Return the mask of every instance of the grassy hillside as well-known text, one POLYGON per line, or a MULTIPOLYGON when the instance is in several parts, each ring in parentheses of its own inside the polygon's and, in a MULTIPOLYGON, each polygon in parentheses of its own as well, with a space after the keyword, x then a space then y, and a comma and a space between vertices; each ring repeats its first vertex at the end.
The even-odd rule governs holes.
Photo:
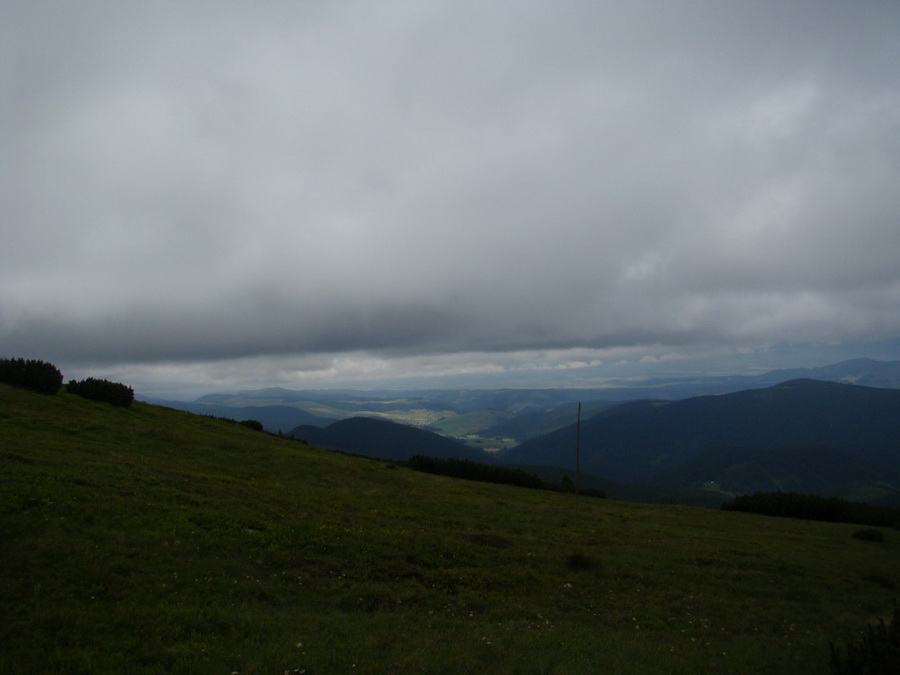
POLYGON ((862 633, 867 622, 889 614, 899 581, 900 531, 886 531, 883 544, 851 538, 855 526, 767 518, 737 513, 582 499, 577 513, 571 496, 429 476, 379 462, 335 454, 228 423, 140 403, 124 410, 62 394, 50 398, 0 386, 0 671, 4 673, 602 673, 694 673, 827 672, 828 640, 845 641, 862 633))

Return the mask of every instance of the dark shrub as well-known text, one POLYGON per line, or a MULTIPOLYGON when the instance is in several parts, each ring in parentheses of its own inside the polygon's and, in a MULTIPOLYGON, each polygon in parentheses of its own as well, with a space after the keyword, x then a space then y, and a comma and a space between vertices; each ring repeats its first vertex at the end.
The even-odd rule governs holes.
POLYGON ((548 485, 536 475, 517 469, 500 466, 494 466, 468 460, 451 458, 447 459, 433 458, 420 455, 415 455, 406 462, 408 467, 418 471, 477 481, 512 485, 522 487, 541 489, 548 489, 548 485))
POLYGON ((884 542, 884 536, 882 532, 876 529, 864 529, 856 531, 852 535, 852 537, 857 539, 875 542, 884 542))
POLYGON ((870 626, 861 640, 847 643, 845 651, 831 644, 830 671, 836 675, 895 675, 900 672, 900 612, 895 608, 891 621, 887 625, 882 619, 877 626, 870 626))
POLYGON ((87 399, 108 403, 119 406, 126 407, 130 406, 134 398, 134 393, 132 388, 120 383, 116 383, 101 379, 89 378, 81 381, 70 380, 65 387, 69 393, 77 395, 87 399))
POLYGON ((881 527, 896 527, 900 522, 900 510, 830 497, 825 497, 788 492, 760 493, 735 497, 721 506, 722 510, 742 511, 766 515, 833 522, 851 523, 881 527))
POLYGON ((59 370, 52 364, 37 360, 18 359, 0 359, 0 381, 15 387, 26 389, 39 393, 51 395, 56 394, 62 385, 63 376, 59 370))
POLYGON ((263 424, 257 420, 250 419, 239 422, 240 425, 244 426, 256 431, 263 431, 264 429, 263 424))

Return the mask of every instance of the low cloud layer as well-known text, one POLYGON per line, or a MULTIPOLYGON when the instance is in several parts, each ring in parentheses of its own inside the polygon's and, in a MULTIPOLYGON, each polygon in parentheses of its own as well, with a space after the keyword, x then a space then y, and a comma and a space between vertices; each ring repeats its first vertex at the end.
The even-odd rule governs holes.
POLYGON ((78 364, 165 373, 203 362, 207 375, 271 365, 272 380, 327 382, 338 370, 391 377, 393 365, 452 372, 588 363, 601 355, 753 349, 781 342, 852 342, 900 337, 900 40, 900 5, 878 1, 712 2, 310 2, 76 3, 12 0, 0 9, 3 240, 0 250, 0 346, 3 352, 78 364))

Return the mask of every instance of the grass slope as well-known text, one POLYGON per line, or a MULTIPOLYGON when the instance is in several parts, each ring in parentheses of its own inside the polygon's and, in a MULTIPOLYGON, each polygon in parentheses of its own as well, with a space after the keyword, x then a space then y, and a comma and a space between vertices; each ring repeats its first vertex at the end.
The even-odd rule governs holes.
POLYGON ((571 496, 429 476, 375 461, 331 453, 228 423, 140 403, 124 410, 66 395, 47 397, 0 387, 0 673, 610 673, 692 673, 825 672, 829 640, 843 641, 861 635, 867 622, 889 614, 899 579, 900 532, 886 531, 883 544, 852 539, 853 526, 765 518, 747 514, 581 499, 578 515, 571 496))

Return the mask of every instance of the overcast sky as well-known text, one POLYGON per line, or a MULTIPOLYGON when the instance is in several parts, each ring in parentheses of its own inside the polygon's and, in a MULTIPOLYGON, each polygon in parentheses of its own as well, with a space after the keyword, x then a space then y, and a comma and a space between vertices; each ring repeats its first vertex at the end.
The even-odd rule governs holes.
POLYGON ((204 1, 176 2, 4 0, 0 5, 0 201, 0 355, 52 360, 70 377, 106 376, 156 394, 275 385, 306 389, 469 374, 525 383, 527 373, 590 371, 606 363, 764 352, 776 344, 851 344, 900 338, 900 3, 890 0, 621 0, 204 1))

